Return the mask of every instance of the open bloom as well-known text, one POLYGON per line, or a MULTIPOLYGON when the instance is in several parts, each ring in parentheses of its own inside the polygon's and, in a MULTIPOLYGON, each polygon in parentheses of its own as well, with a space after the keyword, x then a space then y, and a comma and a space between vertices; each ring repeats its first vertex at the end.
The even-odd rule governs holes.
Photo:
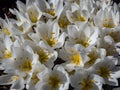
POLYGON ((17 6, 19 10, 19 12, 15 9, 16 10, 12 10, 10 11, 18 17, 16 18, 20 21, 17 23, 22 24, 21 22, 25 22, 25 21, 30 23, 33 24, 38 22, 42 15, 42 13, 38 7, 37 4, 37 2, 32 2, 34 1, 27 0, 26 5, 20 1, 17 1, 17 6))
POLYGON ((118 85, 117 78, 114 76, 117 76, 113 74, 120 74, 118 73, 114 73, 116 72, 118 68, 115 67, 115 66, 117 63, 117 59, 112 57, 106 57, 105 59, 100 62, 97 63, 92 66, 92 70, 93 68, 92 72, 98 75, 104 79, 100 82, 104 84, 106 84, 104 83, 111 85, 117 86, 118 85))
POLYGON ((5 39, 2 41, 0 41, 0 58, 1 62, 4 61, 11 59, 13 57, 12 52, 12 48, 11 50, 13 43, 9 37, 5 35, 4 36, 3 38, 5 39))
POLYGON ((72 76, 71 77, 71 84, 75 89, 73 90, 101 90, 101 85, 99 81, 100 81, 98 77, 97 79, 96 77, 93 73, 93 75, 83 69, 82 70, 78 71, 80 70, 76 71, 76 73, 72 76))
POLYGON ((59 55, 59 57, 63 59, 65 62, 64 64, 63 62, 63 64, 68 71, 72 71, 73 70, 77 68, 75 67, 83 67, 85 62, 88 60, 88 57, 87 57, 85 48, 79 45, 78 44, 74 45, 68 42, 66 42, 64 47, 60 50, 59 55))
POLYGON ((55 66, 57 67, 54 67, 53 71, 49 69, 45 70, 45 71, 39 74, 40 79, 41 77, 39 84, 38 82, 38 87, 37 85, 36 90, 64 90, 68 89, 69 83, 69 78, 66 72, 63 67, 59 66, 55 66))
POLYGON ((40 23, 37 29, 36 28, 36 33, 37 31, 40 36, 41 40, 40 42, 44 44, 44 46, 50 48, 54 49, 59 48, 63 46, 66 35, 66 33, 62 32, 64 33, 60 33, 60 28, 59 28, 57 23, 55 22, 50 22, 46 23, 40 23))
POLYGON ((90 46, 95 45, 96 42, 98 37, 99 31, 98 33, 98 28, 94 27, 86 26, 86 24, 82 25, 80 26, 82 27, 78 27, 74 25, 69 26, 68 29, 68 37, 69 37, 68 41, 75 44, 79 44, 85 47, 86 48, 88 48, 90 46))
POLYGON ((1 85, 9 84, 8 85, 12 84, 11 89, 23 89, 24 87, 25 82, 25 78, 29 75, 31 75, 33 68, 33 67, 35 64, 37 60, 37 56, 35 55, 30 47, 26 47, 26 49, 18 47, 12 47, 13 51, 13 59, 9 61, 3 62, 2 66, 6 69, 5 70, 4 72, 8 74, 6 75, 4 75, 0 77, 0 80, 1 78, 2 82, 0 82, 1 85))
POLYGON ((57 16, 58 18, 60 14, 63 9, 63 0, 48 0, 48 2, 47 2, 44 0, 36 0, 36 2, 38 2, 37 6, 38 6, 41 11, 42 11, 43 15, 49 18, 53 18, 57 16))
POLYGON ((119 24, 119 14, 118 10, 115 14, 113 11, 110 7, 108 7, 104 9, 100 9, 97 13, 97 14, 94 18, 95 25, 101 28, 105 28, 110 29, 117 27, 119 24), (99 18, 100 17, 102 18, 99 18))

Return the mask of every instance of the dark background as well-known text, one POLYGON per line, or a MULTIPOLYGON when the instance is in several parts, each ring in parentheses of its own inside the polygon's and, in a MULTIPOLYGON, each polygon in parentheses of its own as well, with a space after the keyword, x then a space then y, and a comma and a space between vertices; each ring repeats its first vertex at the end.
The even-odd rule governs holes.
MULTIPOLYGON (((5 18, 5 14, 10 18, 14 18, 16 17, 9 12, 9 8, 13 8, 11 9, 16 8, 16 1, 18 0, 0 0, 0 17, 5 18)), ((114 87, 115 86, 103 85, 104 90, 112 90, 114 87)), ((4 86, 0 85, 0 90, 9 90, 10 85, 8 86, 4 86)), ((118 4, 120 1, 120 0, 112 0, 118 4)), ((26 0, 19 0, 25 3, 26 0)), ((120 79, 118 80, 119 82, 119 86, 116 87, 120 87, 120 79)), ((73 90, 72 86, 69 90, 73 90)), ((0 71, 0 76, 2 73, 2 71, 0 71)), ((24 88, 24 90, 25 90, 25 89, 24 88)))

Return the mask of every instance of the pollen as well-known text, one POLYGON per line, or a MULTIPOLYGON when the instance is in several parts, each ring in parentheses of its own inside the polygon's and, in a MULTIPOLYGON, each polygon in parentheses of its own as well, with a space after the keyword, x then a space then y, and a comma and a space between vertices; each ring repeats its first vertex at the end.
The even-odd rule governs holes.
POLYGON ((101 67, 100 67, 98 71, 97 71, 99 75, 103 77, 104 78, 108 78, 106 79, 110 78, 111 71, 109 70, 109 66, 103 66, 101 67))
POLYGON ((35 84, 39 81, 39 79, 37 75, 37 73, 33 73, 32 78, 31 78, 35 84))
POLYGON ((66 16, 62 16, 64 17, 60 17, 58 21, 58 23, 60 27, 66 29, 64 28, 68 28, 67 27, 70 23, 68 20, 66 16))
POLYGON ((10 35, 10 31, 6 28, 5 27, 4 32, 6 35, 10 35))
POLYGON ((57 87, 60 87, 61 83, 61 82, 58 76, 57 75, 55 76, 50 76, 49 79, 48 84, 51 85, 51 90, 56 90, 57 87))
POLYGON ((108 28, 114 28, 116 26, 113 21, 114 20, 110 19, 106 18, 105 20, 104 18, 103 27, 108 28))
POLYGON ((82 87, 81 90, 92 90, 94 81, 95 80, 83 79, 83 81, 79 83, 82 87))
POLYGON ((87 66, 90 66, 94 64, 96 60, 99 56, 97 53, 98 52, 93 51, 91 52, 90 52, 88 56, 89 56, 90 60, 84 64, 87 66))
POLYGON ((26 61, 25 59, 22 63, 22 65, 19 65, 19 70, 25 72, 30 72, 32 68, 32 61, 28 59, 26 61))
POLYGON ((71 63, 73 63, 77 65, 78 66, 80 66, 82 61, 82 57, 79 55, 81 54, 75 53, 73 55, 68 57, 71 61, 71 63))
POLYGON ((49 58, 49 53, 48 55, 46 51, 45 53, 45 50, 41 48, 40 49, 39 53, 38 51, 37 53, 39 57, 39 61, 43 64, 47 62, 49 58))
POLYGON ((48 9, 46 10, 45 11, 45 12, 53 16, 55 16, 56 13, 54 9, 48 9))
POLYGON ((88 38, 84 39, 81 39, 75 38, 75 43, 78 44, 82 44, 83 46, 87 48, 89 45, 89 39, 88 38))
POLYGON ((46 40, 48 44, 52 47, 53 47, 58 43, 58 39, 57 41, 53 36, 52 34, 52 37, 48 38, 50 37, 46 36, 46 40))
POLYGON ((81 15, 77 15, 77 18, 76 16, 75 21, 79 21, 83 22, 87 20, 86 19, 85 17, 81 15))
POLYGON ((12 54, 10 50, 6 49, 4 53, 6 59, 7 58, 11 58, 12 56, 12 54))
POLYGON ((31 21, 31 22, 36 23, 38 20, 38 12, 36 11, 29 11, 29 13, 28 11, 29 17, 31 21))

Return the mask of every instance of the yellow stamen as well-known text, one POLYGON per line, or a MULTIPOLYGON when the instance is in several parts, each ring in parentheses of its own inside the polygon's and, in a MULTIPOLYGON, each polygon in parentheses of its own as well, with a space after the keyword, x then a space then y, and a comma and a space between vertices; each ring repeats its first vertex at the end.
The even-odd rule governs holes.
POLYGON ((32 67, 32 61, 28 59, 26 60, 24 60, 22 64, 23 65, 19 65, 19 70, 22 71, 27 72, 31 71, 32 67))
POLYGON ((79 21, 83 22, 87 20, 86 19, 84 16, 78 15, 77 14, 76 18, 74 18, 75 21, 79 21))
POLYGON ((97 58, 99 58, 98 54, 96 53, 98 52, 93 51, 91 52, 90 52, 88 56, 89 56, 90 60, 89 61, 85 63, 85 65, 90 66, 94 64, 97 58))
POLYGON ((51 90, 55 90, 58 86, 59 88, 61 84, 61 82, 58 76, 57 75, 55 76, 51 76, 50 75, 48 84, 51 85, 51 90))
POLYGON ((55 39, 53 35, 52 36, 50 39, 48 36, 46 36, 46 40, 48 44, 52 47, 54 47, 54 44, 55 46, 58 42, 59 41, 55 39))
POLYGON ((89 45, 89 39, 88 38, 80 40, 81 39, 75 38, 75 43, 77 44, 81 44, 85 47, 87 48, 89 45))
POLYGON ((78 66, 80 66, 82 61, 82 58, 79 53, 75 53, 71 56, 68 56, 68 57, 71 61, 71 63, 76 64, 78 66))
POLYGON ((37 73, 33 73, 32 78, 30 78, 34 81, 35 85, 39 80, 38 75, 37 77, 37 73))
POLYGON ((113 21, 114 20, 110 19, 106 18, 105 20, 104 18, 103 27, 110 28, 114 28, 116 26, 113 21))
POLYGON ((60 17, 58 21, 58 23, 60 27, 66 29, 64 28, 68 28, 67 27, 70 23, 68 20, 66 16, 62 16, 64 17, 60 17))
POLYGON ((82 87, 81 90, 92 90, 94 81, 95 80, 83 79, 83 81, 79 83, 82 87))
POLYGON ((10 50, 6 49, 4 53, 6 59, 7 58, 11 58, 12 56, 12 54, 10 50))
POLYGON ((48 54, 44 51, 45 50, 41 48, 39 52, 37 52, 37 53, 39 57, 39 61, 43 64, 47 62, 49 58, 49 54, 48 54))
POLYGON ((30 11, 32 10, 28 11, 29 17, 31 21, 31 22, 36 23, 37 22, 39 18, 38 17, 38 12, 36 11, 30 11))
POLYGON ((109 70, 109 66, 101 66, 97 72, 98 72, 98 74, 104 78, 108 78, 106 79, 110 78, 111 71, 109 70))
POLYGON ((56 13, 54 9, 48 9, 46 10, 45 11, 45 12, 53 16, 55 16, 56 13))
POLYGON ((7 27, 6 29, 5 27, 4 32, 6 35, 10 35, 10 32, 7 27))

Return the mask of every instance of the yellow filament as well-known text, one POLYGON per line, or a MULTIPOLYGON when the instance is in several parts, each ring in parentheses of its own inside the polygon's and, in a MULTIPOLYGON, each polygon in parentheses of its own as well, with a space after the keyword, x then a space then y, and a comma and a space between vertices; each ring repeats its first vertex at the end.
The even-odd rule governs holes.
POLYGON ((103 66, 99 68, 98 73, 98 74, 104 78, 108 78, 106 79, 110 78, 110 75, 111 71, 109 70, 109 66, 103 66))
POLYGON ((28 59, 29 60, 24 60, 22 64, 23 65, 19 65, 19 70, 24 72, 28 72, 31 71, 32 67, 32 61, 28 59))
POLYGON ((6 28, 5 27, 4 31, 6 35, 10 35, 10 31, 6 28))
POLYGON ((51 90, 55 90, 55 88, 60 87, 61 83, 61 82, 58 76, 57 75, 55 76, 51 76, 50 75, 48 84, 51 85, 51 90))
POLYGON ((78 83, 82 86, 81 90, 92 90, 94 81, 95 80, 83 79, 83 82, 78 83))
POLYGON ((39 61, 43 64, 47 62, 49 58, 49 54, 48 54, 44 51, 45 50, 41 48, 39 52, 37 52, 37 53, 39 57, 39 61))
POLYGON ((64 28, 68 28, 67 27, 70 23, 68 20, 66 16, 62 16, 64 17, 60 17, 58 21, 58 23, 60 27, 66 29, 64 28))

